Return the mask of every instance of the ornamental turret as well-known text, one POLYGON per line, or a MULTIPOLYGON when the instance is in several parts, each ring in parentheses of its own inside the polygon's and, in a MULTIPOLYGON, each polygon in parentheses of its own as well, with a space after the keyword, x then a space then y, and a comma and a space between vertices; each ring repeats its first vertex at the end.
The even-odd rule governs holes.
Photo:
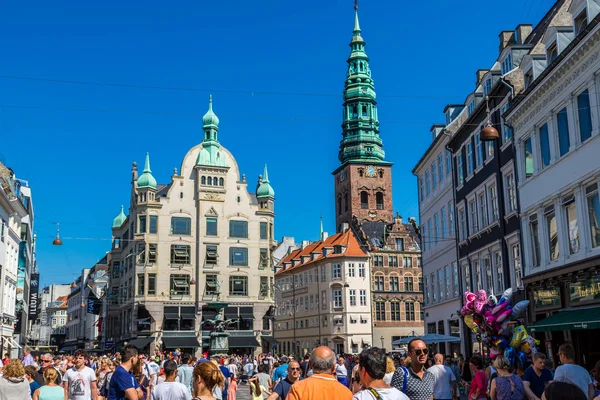
POLYGON ((376 104, 376 96, 368 58, 365 49, 366 44, 362 38, 357 9, 356 8, 352 41, 350 42, 351 52, 347 62, 348 66, 344 88, 344 107, 342 128, 343 132, 343 138, 340 144, 339 159, 342 164, 351 161, 375 162, 384 161, 385 154, 382 148, 383 144, 379 136, 379 124, 376 104))
POLYGON ((123 224, 126 221, 127 217, 124 212, 124 207, 122 204, 120 213, 113 221, 112 229, 120 228, 123 224))
POLYGON ((218 131, 219 119, 213 110, 212 99, 212 94, 209 97, 209 109, 202 119, 203 124, 204 136, 202 143, 202 149, 198 155, 196 164, 199 165, 208 166, 227 167, 224 156, 220 155, 220 144, 218 140, 218 131))

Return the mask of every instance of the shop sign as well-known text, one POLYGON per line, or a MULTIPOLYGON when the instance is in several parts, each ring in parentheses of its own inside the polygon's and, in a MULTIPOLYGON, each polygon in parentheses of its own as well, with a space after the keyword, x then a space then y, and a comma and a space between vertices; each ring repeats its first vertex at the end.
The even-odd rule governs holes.
POLYGON ((554 288, 552 289, 546 289, 534 291, 534 305, 535 309, 542 309, 546 308, 559 307, 561 306, 560 295, 560 288, 554 288))
POLYGON ((600 276, 580 282, 572 283, 569 284, 569 288, 570 302, 575 303, 588 302, 600 299, 600 276))

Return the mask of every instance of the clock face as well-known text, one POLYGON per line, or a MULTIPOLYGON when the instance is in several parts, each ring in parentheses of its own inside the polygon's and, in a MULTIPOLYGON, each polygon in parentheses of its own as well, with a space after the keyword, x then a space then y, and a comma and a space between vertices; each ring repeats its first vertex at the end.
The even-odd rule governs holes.
POLYGON ((375 167, 371 166, 368 166, 366 169, 366 176, 371 177, 375 177, 376 175, 375 167))

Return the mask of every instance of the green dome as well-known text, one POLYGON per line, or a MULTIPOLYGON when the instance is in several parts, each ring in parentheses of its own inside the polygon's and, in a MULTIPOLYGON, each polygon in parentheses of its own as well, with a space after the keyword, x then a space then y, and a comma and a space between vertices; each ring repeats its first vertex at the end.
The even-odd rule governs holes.
POLYGON ((149 153, 146 154, 145 166, 142 175, 138 178, 137 183, 138 188, 150 188, 156 190, 157 188, 157 184, 156 179, 152 176, 150 166, 149 153))
POLYGON ((122 226, 125 221, 126 221, 127 217, 124 213, 124 207, 122 204, 120 214, 114 219, 113 223, 112 228, 118 228, 122 226))
POLYGON ((270 184, 268 177, 267 165, 265 164, 263 177, 262 182, 258 189, 256 194, 258 199, 259 198, 266 197, 270 197, 274 198, 275 194, 274 190, 270 184))
POLYGON ((202 117, 202 122, 204 126, 205 127, 209 126, 218 127, 219 122, 219 118, 217 116, 213 111, 212 106, 212 95, 210 95, 209 98, 209 108, 206 114, 202 117))

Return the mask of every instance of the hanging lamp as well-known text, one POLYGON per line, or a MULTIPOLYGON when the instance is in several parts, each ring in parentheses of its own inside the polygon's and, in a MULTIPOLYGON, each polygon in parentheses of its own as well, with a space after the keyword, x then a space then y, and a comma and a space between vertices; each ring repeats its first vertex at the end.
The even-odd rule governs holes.
POLYGON ((61 246, 63 243, 60 237, 60 227, 58 221, 57 224, 57 228, 56 237, 53 241, 52 244, 56 246, 61 246))
POLYGON ((485 142, 492 141, 499 139, 499 134, 497 130, 492 125, 490 112, 489 105, 489 98, 487 95, 485 99, 486 101, 487 124, 487 126, 480 132, 480 137, 481 141, 485 142))

